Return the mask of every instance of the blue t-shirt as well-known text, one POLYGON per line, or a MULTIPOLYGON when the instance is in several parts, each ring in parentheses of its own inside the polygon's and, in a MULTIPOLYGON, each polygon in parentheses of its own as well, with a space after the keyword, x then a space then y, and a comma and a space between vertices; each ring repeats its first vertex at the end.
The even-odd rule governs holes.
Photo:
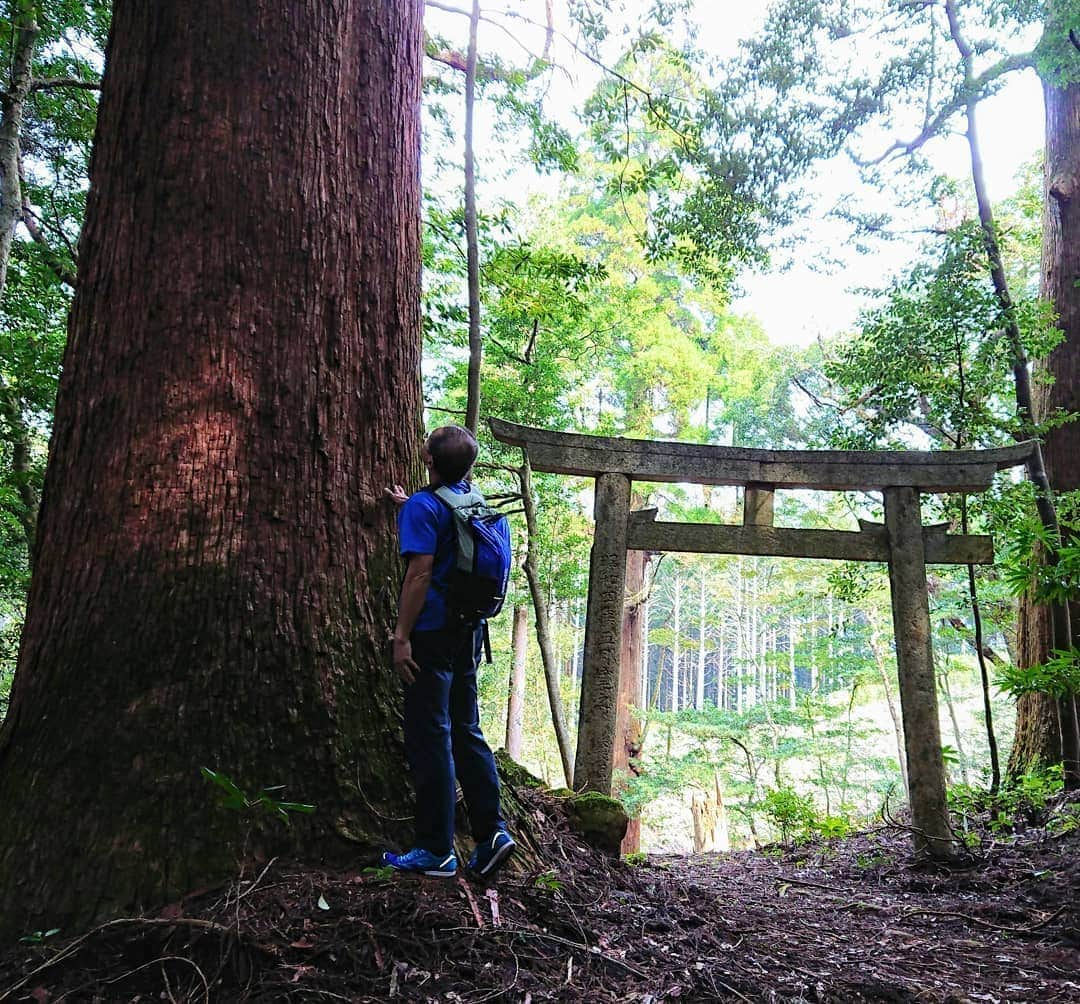
MULTIPOLYGON (((437 630, 446 627, 446 591, 449 577, 456 559, 456 542, 452 514, 447 506, 430 491, 423 490, 411 495, 399 511, 398 520, 400 554, 406 557, 413 554, 434 556, 432 577, 423 607, 414 626, 414 631, 437 630)), ((464 494, 471 490, 470 484, 463 480, 449 486, 455 493, 464 494)))

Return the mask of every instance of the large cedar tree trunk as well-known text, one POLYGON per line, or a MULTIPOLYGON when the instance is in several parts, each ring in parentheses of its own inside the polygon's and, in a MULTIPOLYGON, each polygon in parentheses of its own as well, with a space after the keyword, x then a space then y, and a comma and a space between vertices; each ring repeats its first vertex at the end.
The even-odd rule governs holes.
POLYGON ((419 131, 422 6, 418 3, 224 1, 209 9, 176 0, 117 0, 107 59, 78 281, 58 402, 25 630, 9 715, 0 736, 0 932, 5 935, 54 926, 70 931, 98 916, 147 908, 234 873, 240 853, 341 861, 381 836, 382 817, 368 807, 401 805, 398 692, 384 652, 398 575, 392 514, 380 498, 384 484, 415 481, 419 428, 419 131), (206 764, 249 790, 286 784, 283 797, 318 804, 289 828, 270 816, 222 810, 198 770, 206 764))
MULTIPOLYGON (((1034 383, 1039 417, 1043 419, 1060 409, 1072 414, 1080 410, 1080 249, 1080 83, 1060 88, 1045 82, 1046 129, 1045 198, 1041 295, 1054 305, 1065 339, 1049 355, 1044 367, 1053 380, 1034 383)), ((1061 747, 1057 702, 1043 695, 1027 695, 1019 701, 1015 741, 1008 770, 1012 776, 1037 766, 1060 761, 1061 747)), ((1049 431, 1045 436, 1044 459, 1050 483, 1057 493, 1080 489, 1080 423, 1074 420, 1049 431)), ((1018 642, 1021 665, 1028 666, 1046 661, 1052 649, 1052 626, 1045 610, 1033 607, 1025 598, 1021 604, 1018 642)), ((1072 612, 1073 624, 1080 623, 1080 613, 1074 605, 1072 612)))

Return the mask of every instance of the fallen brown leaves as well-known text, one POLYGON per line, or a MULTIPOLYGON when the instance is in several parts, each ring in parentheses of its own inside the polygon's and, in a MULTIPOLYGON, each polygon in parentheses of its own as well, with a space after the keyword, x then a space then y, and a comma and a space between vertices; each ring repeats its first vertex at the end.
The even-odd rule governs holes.
POLYGON ((557 802, 538 791, 517 791, 544 833, 545 869, 503 874, 495 883, 394 877, 373 870, 336 873, 276 861, 263 867, 255 881, 212 891, 150 917, 118 919, 68 941, 20 947, 0 959, 0 1002, 150 1001, 431 1001, 475 1004, 493 1000, 658 1003, 664 1001, 860 1002, 1080 1002, 1080 836, 1035 830, 995 845, 983 859, 965 870, 915 869, 904 833, 884 831, 794 850, 653 859, 633 868, 582 846, 566 827, 557 802))

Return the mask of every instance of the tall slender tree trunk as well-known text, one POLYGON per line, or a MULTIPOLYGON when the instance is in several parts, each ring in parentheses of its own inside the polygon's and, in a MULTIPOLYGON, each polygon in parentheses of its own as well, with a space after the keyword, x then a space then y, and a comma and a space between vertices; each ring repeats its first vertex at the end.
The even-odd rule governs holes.
POLYGON ((479 245, 476 200, 475 146, 474 141, 475 95, 477 68, 477 39, 480 16, 479 0, 473 0, 470 15, 469 44, 466 57, 464 135, 464 215, 466 234, 469 357, 467 377, 466 426, 475 433, 479 423, 482 357, 482 341, 480 319, 479 245))
POLYGON ((0 88, 0 299, 4 293, 8 268, 16 226, 22 214, 22 193, 20 177, 20 146, 25 105, 32 82, 32 64, 39 33, 33 5, 27 0, 11 0, 12 53, 9 77, 0 88))
POLYGON ((647 594, 641 609, 640 628, 642 636, 640 670, 640 692, 642 699, 643 707, 649 706, 651 699, 649 684, 649 638, 651 607, 651 596, 647 594))
POLYGON ((560 681, 560 691, 565 697, 564 688, 566 684, 565 678, 568 674, 567 661, 563 653, 563 633, 561 627, 563 603, 554 598, 552 585, 549 581, 547 593, 548 605, 551 612, 553 645, 556 664, 558 668, 560 681))
POLYGON ((528 611, 525 605, 518 603, 513 609, 512 663, 508 689, 507 716, 505 747, 510 757, 516 761, 521 759, 523 739, 523 727, 526 684, 528 626, 528 611))
POLYGON ((30 428, 22 412, 22 400, 13 390, 0 386, 0 418, 7 427, 6 441, 11 452, 11 471, 21 505, 18 517, 25 538, 28 558, 32 566, 37 526, 39 502, 33 481, 32 473, 30 428))
POLYGON ((757 581, 757 559, 751 559, 755 574, 752 579, 751 592, 749 651, 751 662, 751 671, 749 675, 749 690, 751 706, 755 706, 762 700, 761 683, 761 655, 763 639, 760 630, 760 599, 757 581))
POLYGON ((789 660, 788 673, 789 677, 788 686, 788 704, 790 709, 795 709, 797 701, 796 643, 796 620, 793 614, 789 616, 788 633, 788 652, 789 660))
POLYGON ((744 589, 743 556, 738 556, 736 564, 737 575, 736 590, 736 618, 734 626, 735 649, 733 655, 734 685, 733 689, 734 709, 739 714, 745 709, 744 697, 745 653, 746 613, 744 589))
POLYGON ((879 630, 871 618, 870 643, 875 663, 883 688, 894 732, 899 766, 906 800, 910 799, 906 751, 902 721, 892 689, 884 644, 882 642, 879 630))
POLYGON ((742 695, 740 699, 741 708, 745 710, 750 707, 755 666, 754 633, 752 601, 748 579, 744 584, 744 594, 743 623, 741 627, 742 658, 740 669, 742 695))
POLYGON ((535 630, 543 666, 551 716, 567 788, 573 788, 573 758, 570 739, 566 725, 561 697, 559 671, 551 630, 547 598, 539 575, 537 550, 538 520, 532 486, 530 466, 526 457, 518 472, 519 482, 526 517, 527 549, 523 565, 534 609, 535 630))
POLYGON ((581 605, 581 597, 575 601, 573 609, 573 658, 574 662, 573 671, 574 680, 579 684, 582 676, 582 649, 583 639, 581 605))
MULTIPOLYGON (((993 712, 991 700, 991 687, 987 662, 987 647, 984 639, 983 626, 974 565, 966 565, 968 583, 969 603, 972 611, 973 623, 974 645, 980 672, 980 680, 985 724, 991 768, 991 792, 996 793, 1000 787, 1001 777, 1000 763, 996 736, 993 723, 993 712)), ((966 496, 961 496, 961 532, 966 535, 969 529, 967 500, 966 496)))
POLYGON ((572 683, 577 681, 578 647, 578 636, 576 600, 567 599, 565 603, 566 630, 568 650, 567 661, 568 665, 567 674, 572 683))
POLYGON ((706 581, 704 572, 700 573, 699 588, 698 648, 695 700, 695 709, 699 711, 704 710, 704 702, 706 667, 706 581))
POLYGON ((775 701, 779 700, 779 676, 776 656, 778 649, 777 628, 773 627, 770 632, 769 654, 772 658, 766 660, 766 671, 771 700, 775 701))
MULTIPOLYGON (((1049 355, 1042 368, 1051 379, 1034 381, 1036 418, 1042 419, 1060 410, 1073 415, 1080 409, 1080 291, 1076 284, 1080 271, 1080 83, 1060 87, 1044 80, 1046 136, 1041 296, 1053 304, 1064 339, 1049 355)), ((1072 710, 1044 695, 1031 694, 1019 699, 1015 739, 1008 769, 1013 777, 1030 769, 1057 761, 1063 754, 1061 718, 1072 710)), ((1043 451, 1047 475, 1056 492, 1080 489, 1080 424, 1075 420, 1046 431, 1043 451)), ((1046 611, 1024 598, 1021 602, 1018 642, 1020 665, 1027 666, 1045 662, 1055 646, 1052 620, 1046 611)), ((1075 745, 1067 733, 1065 748, 1075 745)))
MULTIPOLYGON (((657 652, 655 671, 652 678, 649 707, 651 711, 662 707, 664 695, 664 683, 667 660, 667 650, 665 646, 659 644, 656 648, 657 652)), ((648 728, 648 722, 646 722, 646 731, 648 728)), ((667 698, 670 702, 670 694, 667 698)))
POLYGON ((769 690, 769 675, 768 668, 770 641, 770 632, 767 626, 761 626, 759 638, 758 679, 758 688, 759 700, 767 703, 770 697, 769 690))
POLYGON ((108 50, 76 294, 57 405, 23 643, 0 751, 0 937, 54 925, 70 931, 100 915, 151 907, 233 873, 241 850, 344 862, 385 834, 373 806, 401 806, 400 692, 384 654, 399 574, 392 514, 380 496, 383 485, 417 479, 419 433, 419 109, 422 48, 420 2, 289 5, 256 0, 217 3, 210 19, 173 0, 116 0, 108 50), (203 764, 225 773, 250 792, 275 784, 319 809, 286 828, 270 816, 222 811, 199 772, 203 764))
POLYGON ((949 656, 942 652, 941 669, 938 675, 939 690, 944 696, 953 732, 953 739, 956 744, 956 748, 962 781, 965 785, 969 785, 970 781, 966 762, 967 758, 963 743, 963 739, 957 716, 955 703, 951 691, 951 684, 948 671, 949 663, 949 656))
POLYGON ((835 639, 834 604, 834 596, 829 592, 827 606, 826 666, 822 679, 822 692, 831 692, 832 686, 831 678, 834 671, 835 661, 834 643, 835 639))
MULTIPOLYGON (((1002 312, 1002 323, 1011 347, 1018 416, 1026 435, 1030 425, 1062 405, 1074 411, 1078 395, 1074 378, 1080 369, 1077 323, 1080 318, 1080 291, 1076 287, 1076 237, 1080 226, 1074 204, 1080 176, 1080 121, 1077 85, 1058 87, 1045 79, 1046 145, 1042 295, 1054 304, 1066 338, 1048 358, 1047 367, 1054 378, 1052 387, 1037 389, 1032 381, 1004 269, 994 219, 984 180, 976 124, 976 103, 973 97, 966 105, 967 133, 973 179, 994 290, 1002 312)), ((1011 771, 1044 762, 1064 761, 1067 788, 1080 785, 1080 765, 1077 761, 1079 741, 1073 699, 1056 708, 1050 699, 1034 696, 1020 702, 1011 771), (1031 715, 1055 716, 1058 720, 1058 747, 1054 751, 1031 744, 1053 733, 1046 723, 1030 721, 1031 715)), ((1044 449, 1037 444, 1028 465, 1028 474, 1036 487, 1036 503, 1042 525, 1055 539, 1059 532, 1052 491, 1071 490, 1080 482, 1080 470, 1075 451, 1080 435, 1074 422, 1047 433, 1044 449)), ((1052 649, 1067 649, 1073 645, 1069 604, 1054 604, 1041 614, 1027 598, 1021 603, 1021 637, 1029 645, 1020 652, 1022 665, 1041 663, 1052 649)), ((948 2, 945 7, 952 37, 963 63, 969 86, 974 74, 974 51, 962 35, 956 3, 948 2)), ((1053 27, 1060 36, 1058 42, 1074 56, 1065 37, 1066 17, 1054 24, 1072 6, 1053 2, 1048 7, 1048 31, 1053 27)))
POLYGON ((681 701, 680 689, 681 677, 681 635, 682 631, 681 610, 681 574, 676 570, 674 581, 673 627, 674 632, 672 674, 672 682, 670 710, 674 712, 680 711, 681 701))
POLYGON ((717 685, 715 707, 720 708, 728 707, 727 694, 726 657, 725 648, 725 622, 722 616, 718 628, 717 655, 717 666, 716 675, 717 685))

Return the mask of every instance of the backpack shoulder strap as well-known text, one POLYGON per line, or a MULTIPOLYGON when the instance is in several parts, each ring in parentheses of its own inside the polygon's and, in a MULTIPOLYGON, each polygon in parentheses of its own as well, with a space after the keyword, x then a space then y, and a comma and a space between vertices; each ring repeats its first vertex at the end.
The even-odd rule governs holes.
POLYGON ((466 493, 454 492, 449 486, 441 485, 429 490, 452 512, 457 555, 456 564, 459 570, 470 572, 474 571, 475 557, 475 544, 472 528, 465 513, 470 507, 484 503, 483 495, 472 489, 466 493))
POLYGON ((466 509, 486 502, 482 494, 470 486, 470 491, 465 493, 454 492, 449 486, 441 485, 429 489, 433 495, 441 501, 449 508, 454 511, 466 509))

